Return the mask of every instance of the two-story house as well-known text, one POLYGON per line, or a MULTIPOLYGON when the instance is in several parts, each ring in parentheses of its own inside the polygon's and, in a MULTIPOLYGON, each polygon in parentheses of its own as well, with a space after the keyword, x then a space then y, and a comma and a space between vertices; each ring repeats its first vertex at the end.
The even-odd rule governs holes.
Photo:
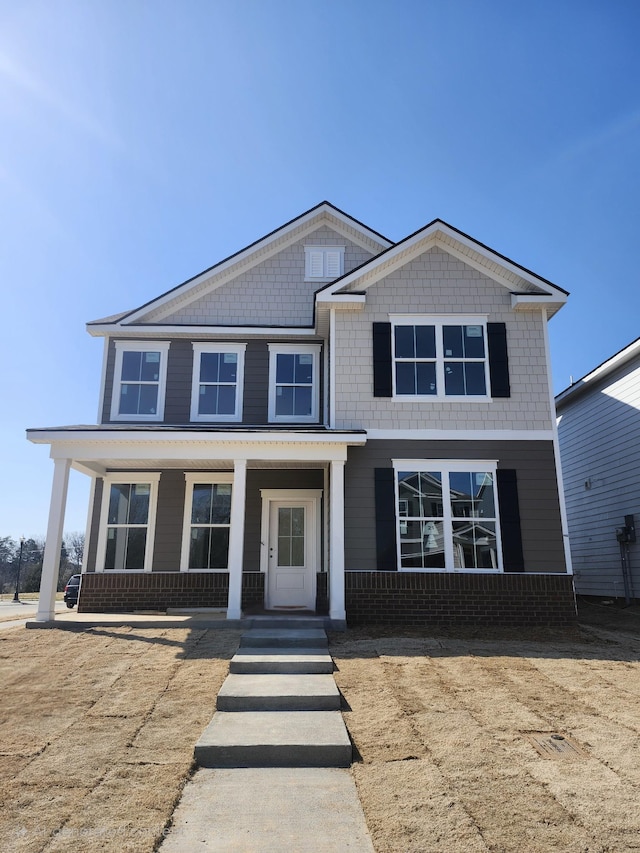
POLYGON ((53 618, 54 564, 59 548, 69 467, 85 473, 93 482, 79 611, 105 611, 218 606, 233 620, 250 609, 326 612, 334 625, 369 621, 414 624, 460 618, 516 624, 566 622, 575 614, 558 460, 546 321, 566 302, 567 293, 438 219, 395 244, 325 201, 232 256, 137 309, 89 323, 88 332, 104 341, 99 424, 28 430, 30 441, 49 444, 55 466, 39 620, 53 618))

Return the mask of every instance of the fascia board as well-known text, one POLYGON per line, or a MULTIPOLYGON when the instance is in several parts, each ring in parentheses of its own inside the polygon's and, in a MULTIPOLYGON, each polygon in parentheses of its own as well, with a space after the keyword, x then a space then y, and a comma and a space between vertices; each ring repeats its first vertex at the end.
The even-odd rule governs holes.
POLYGON ((388 240, 350 217, 328 203, 323 203, 238 252, 133 311, 118 321, 118 325, 124 323, 129 324, 165 306, 168 314, 172 309, 173 302, 191 291, 195 291, 190 298, 180 300, 180 307, 184 307, 202 295, 199 286, 214 279, 218 279, 207 288, 207 292, 216 289, 229 281, 241 272, 245 272, 313 232, 323 222, 340 231, 344 237, 370 251, 372 248, 364 241, 359 241, 357 235, 358 231, 383 248, 392 245, 388 240))
POLYGON ((90 433, 74 440, 51 433, 41 435, 38 440, 28 436, 35 443, 50 444, 50 458, 55 459, 69 459, 82 468, 83 473, 121 465, 146 463, 161 467, 163 460, 193 465, 195 459, 201 463, 236 460, 297 461, 311 462, 346 461, 349 446, 366 444, 366 433, 342 437, 335 436, 283 434, 275 436, 268 434, 256 434, 242 438, 235 436, 215 436, 174 434, 170 437, 148 437, 125 433, 117 437, 100 435, 96 440, 90 433))
POLYGON ((271 338, 279 336, 318 336, 313 327, 290 327, 268 326, 261 327, 243 326, 219 326, 176 324, 145 324, 141 323, 123 326, 118 325, 96 326, 87 325, 87 330, 89 334, 95 337, 107 336, 139 339, 144 338, 181 337, 190 338, 203 336, 208 338, 215 336, 220 338, 237 337, 267 337, 271 338))
POLYGON ((192 448, 194 444, 217 445, 221 444, 236 445, 274 444, 364 445, 366 441, 366 431, 302 432, 288 431, 232 430, 221 432, 210 430, 196 430, 192 431, 176 429, 169 432, 148 430, 137 431, 133 430, 83 429, 35 429, 27 430, 27 440, 37 444, 94 444, 98 445, 119 444, 135 446, 150 445, 184 445, 192 448))
POLYGON ((383 277, 432 247, 437 246, 513 292, 515 282, 509 277, 500 275, 494 266, 501 267, 513 275, 542 290, 544 295, 556 296, 556 301, 565 301, 568 295, 565 291, 453 228, 440 220, 436 220, 425 227, 364 264, 360 267, 317 293, 316 299, 344 292, 344 289, 358 282, 361 289, 365 290, 383 277), (487 260, 487 266, 461 249, 456 248, 456 243, 487 260), (441 239, 441 235, 447 236, 448 240, 441 239))

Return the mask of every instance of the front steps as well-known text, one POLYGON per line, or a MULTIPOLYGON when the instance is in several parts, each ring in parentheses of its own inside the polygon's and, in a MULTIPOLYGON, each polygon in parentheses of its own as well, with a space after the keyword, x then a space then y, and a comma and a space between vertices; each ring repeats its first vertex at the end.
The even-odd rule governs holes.
POLYGON ((271 622, 250 628, 243 634, 238 652, 231 661, 230 672, 218 695, 216 713, 195 747, 195 759, 200 766, 213 768, 252 767, 347 767, 351 765, 352 748, 340 711, 340 695, 332 675, 333 663, 328 653, 326 632, 315 623, 303 627, 299 618, 278 618, 278 628, 271 622))

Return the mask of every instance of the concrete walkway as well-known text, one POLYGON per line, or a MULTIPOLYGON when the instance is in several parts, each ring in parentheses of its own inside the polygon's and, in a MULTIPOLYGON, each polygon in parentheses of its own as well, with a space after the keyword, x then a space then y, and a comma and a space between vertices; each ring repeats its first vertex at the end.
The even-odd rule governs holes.
POLYGON ((173 825, 161 847, 162 853, 190 853, 194 850, 247 853, 294 853, 344 853, 374 853, 351 772, 351 744, 340 711, 340 695, 332 675, 333 663, 327 649, 327 637, 320 623, 282 620, 279 627, 252 627, 243 633, 240 648, 230 663, 230 672, 218 695, 216 713, 195 747, 195 758, 200 767, 187 785, 173 816, 173 825))

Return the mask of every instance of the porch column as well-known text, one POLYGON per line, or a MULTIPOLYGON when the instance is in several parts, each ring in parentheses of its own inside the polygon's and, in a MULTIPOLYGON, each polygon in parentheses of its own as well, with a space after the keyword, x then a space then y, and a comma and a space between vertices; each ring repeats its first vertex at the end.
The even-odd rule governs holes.
POLYGON ((51 498, 42 569, 38 609, 35 621, 50 621, 55 619, 55 597, 57 589, 58 577, 70 467, 71 459, 55 459, 51 498))
POLYGON ((242 579, 245 511, 247 460, 234 460, 234 478, 232 492, 230 523, 229 558, 229 581, 227 619, 241 619, 242 579))
POLYGON ((346 622, 344 575, 344 474, 345 461, 331 461, 330 476, 330 555, 329 578, 329 615, 331 619, 341 622, 346 622))

